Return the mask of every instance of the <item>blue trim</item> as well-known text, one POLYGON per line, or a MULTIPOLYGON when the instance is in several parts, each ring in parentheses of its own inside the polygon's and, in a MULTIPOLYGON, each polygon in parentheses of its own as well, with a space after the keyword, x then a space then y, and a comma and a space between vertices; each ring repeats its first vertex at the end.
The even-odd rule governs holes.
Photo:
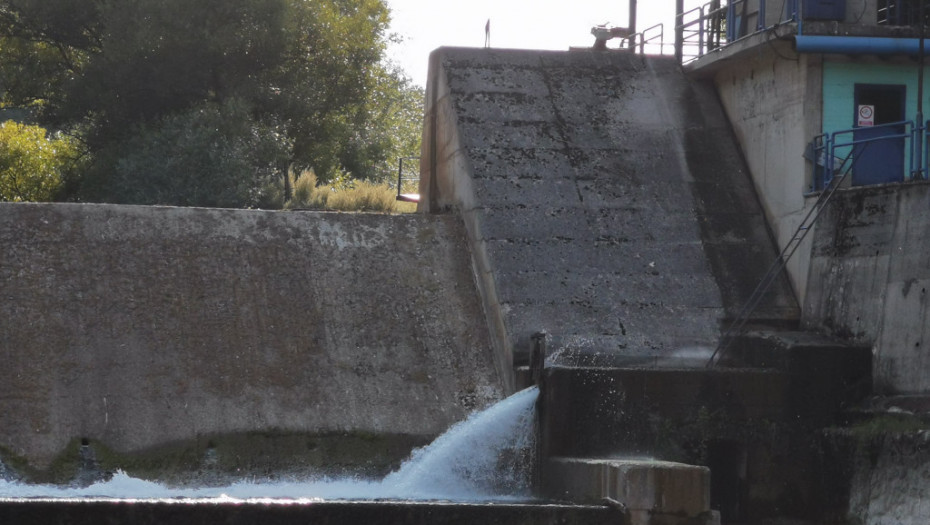
POLYGON ((804 156, 812 162, 812 178, 811 191, 818 191, 828 187, 834 177, 842 176, 850 170, 855 162, 855 156, 871 143, 892 140, 903 140, 909 143, 904 152, 905 164, 909 171, 903 180, 927 180, 930 156, 927 152, 927 147, 930 137, 928 133, 928 122, 906 120, 898 122, 876 125, 870 129, 887 129, 890 133, 884 136, 857 139, 855 133, 864 128, 852 128, 819 135, 807 146, 804 156))
POLYGON ((844 36, 799 35, 795 36, 796 51, 803 53, 823 53, 891 55, 899 54, 919 56, 920 39, 915 38, 859 37, 844 36))

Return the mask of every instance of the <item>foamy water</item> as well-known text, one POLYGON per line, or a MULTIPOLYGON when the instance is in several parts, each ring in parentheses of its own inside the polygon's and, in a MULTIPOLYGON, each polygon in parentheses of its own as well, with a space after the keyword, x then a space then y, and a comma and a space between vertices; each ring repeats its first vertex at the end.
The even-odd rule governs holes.
POLYGON ((110 480, 83 487, 25 484, 0 480, 0 498, 46 498, 65 499, 108 498, 133 500, 202 499, 221 501, 246 501, 266 499, 305 501, 394 499, 414 500, 486 501, 521 500, 530 498, 530 464, 528 458, 533 448, 534 405, 539 390, 530 387, 456 424, 427 447, 417 449, 401 468, 381 480, 329 479, 294 481, 243 481, 220 487, 174 488, 132 477, 122 472, 116 472, 110 480))

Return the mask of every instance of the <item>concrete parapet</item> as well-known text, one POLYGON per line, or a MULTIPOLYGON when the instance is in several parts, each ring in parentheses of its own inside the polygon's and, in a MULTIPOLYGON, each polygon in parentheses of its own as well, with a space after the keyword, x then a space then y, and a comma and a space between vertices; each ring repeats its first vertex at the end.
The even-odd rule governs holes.
POLYGON ((630 518, 631 525, 657 525, 686 523, 711 525, 716 522, 710 507, 710 472, 709 468, 673 462, 644 459, 595 459, 550 457, 545 465, 544 488, 547 495, 554 498, 583 502, 601 501, 606 498, 617 501, 624 506, 630 518))

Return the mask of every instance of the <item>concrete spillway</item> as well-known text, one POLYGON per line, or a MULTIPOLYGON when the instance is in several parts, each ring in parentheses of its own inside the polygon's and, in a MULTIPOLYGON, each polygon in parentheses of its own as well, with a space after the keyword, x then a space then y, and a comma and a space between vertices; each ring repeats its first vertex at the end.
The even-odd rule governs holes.
MULTIPOLYGON (((777 254, 729 124, 711 86, 686 78, 675 60, 616 52, 549 52, 441 48, 432 54, 422 161, 421 209, 433 212, 456 209, 464 216, 486 312, 504 367, 527 354, 533 333, 548 332, 556 347, 597 352, 602 359, 667 358, 694 347, 714 347, 720 335, 720 322, 736 314, 777 254)), ((780 280, 754 314, 755 321, 795 321, 799 312, 787 280, 780 280)))

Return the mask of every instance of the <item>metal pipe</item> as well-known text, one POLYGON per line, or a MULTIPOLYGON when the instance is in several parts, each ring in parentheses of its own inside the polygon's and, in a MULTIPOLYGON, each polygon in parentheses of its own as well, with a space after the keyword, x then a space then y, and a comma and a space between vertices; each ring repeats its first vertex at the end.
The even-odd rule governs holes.
MULTIPOLYGON (((629 0, 629 15, 628 26, 631 34, 635 34, 637 31, 637 0, 629 0)), ((635 51, 635 39, 631 39, 629 42, 629 46, 630 50, 635 51)))
POLYGON ((920 52, 920 38, 903 38, 841 36, 797 35, 795 39, 795 47, 798 52, 805 53, 869 54, 882 55, 892 55, 896 54, 918 56, 920 52))

